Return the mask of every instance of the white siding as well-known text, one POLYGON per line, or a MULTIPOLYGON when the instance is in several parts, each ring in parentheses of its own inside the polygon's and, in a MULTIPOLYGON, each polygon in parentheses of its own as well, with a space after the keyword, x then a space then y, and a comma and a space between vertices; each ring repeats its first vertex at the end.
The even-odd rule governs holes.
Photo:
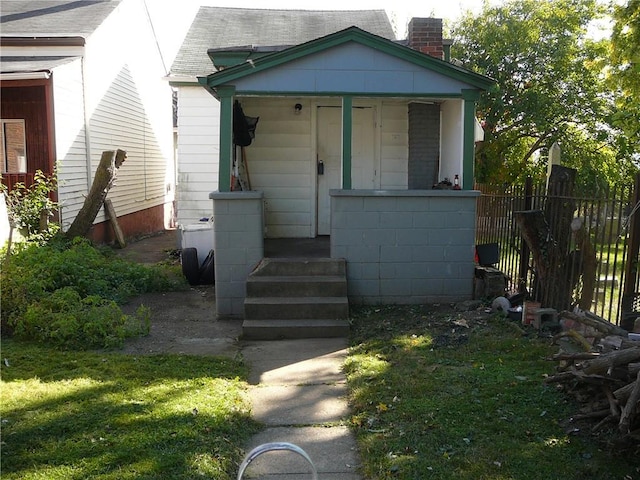
POLYGON ((250 181, 252 189, 264 191, 264 198, 266 233, 267 237, 310 237, 314 229, 312 211, 315 205, 314 192, 315 175, 313 175, 314 155, 312 149, 311 119, 312 111, 310 100, 276 99, 257 99, 252 98, 241 100, 245 116, 260 117, 256 131, 256 137, 250 146, 245 148, 250 181), (299 115, 295 115, 293 106, 299 102, 303 107, 299 115))
POLYGON ((58 163, 59 200, 61 205, 61 227, 66 230, 77 214, 83 203, 88 190, 86 141, 85 134, 83 89, 82 82, 82 60, 78 59, 55 69, 52 76, 53 86, 56 146, 56 156, 58 163))
POLYGON ((176 199, 179 225, 186 225, 196 223, 202 218, 212 217, 212 202, 209 198, 209 194, 218 188, 219 139, 220 103, 201 86, 180 86, 178 90, 178 144, 177 148, 178 168, 176 199))
MULTIPOLYGON (((264 193, 265 235, 270 238, 287 237, 307 237, 315 235, 316 183, 316 161, 315 114, 313 105, 335 103, 329 99, 258 98, 240 98, 245 115, 259 118, 255 139, 245 150, 251 188, 264 193), (296 116, 293 106, 297 103, 303 104, 302 111, 296 116)), ((201 218, 212 216, 212 205, 209 194, 217 189, 219 153, 219 103, 200 86, 183 87, 179 88, 178 167, 177 205, 179 224, 197 223, 201 218)), ((377 133, 373 134, 374 141, 380 143, 373 150, 380 153, 380 189, 407 189, 408 132, 407 105, 405 101, 385 101, 358 99, 357 105, 375 106, 380 112, 377 133)))
MULTIPOLYGON (((116 183, 108 193, 119 216, 133 213, 172 202, 174 190, 172 114, 171 88, 163 78, 165 71, 143 4, 140 0, 129 0, 122 3, 87 41, 85 77, 87 97, 86 102, 90 139, 92 176, 104 150, 124 149, 127 153, 127 160, 119 170, 116 183)), ((99 214, 95 221, 105 221, 105 214, 99 214)))
MULTIPOLYGON (((439 178, 454 178, 455 173, 460 175, 463 170, 462 166, 463 160, 463 131, 464 103, 460 100, 448 100, 441 105, 441 145, 440 149, 441 155, 439 178)), ((463 178, 461 174, 460 181, 462 185, 463 178)))
POLYGON ((382 107, 381 134, 381 189, 385 190, 400 189, 408 189, 408 109, 406 101, 393 102, 389 101, 383 101, 382 107))

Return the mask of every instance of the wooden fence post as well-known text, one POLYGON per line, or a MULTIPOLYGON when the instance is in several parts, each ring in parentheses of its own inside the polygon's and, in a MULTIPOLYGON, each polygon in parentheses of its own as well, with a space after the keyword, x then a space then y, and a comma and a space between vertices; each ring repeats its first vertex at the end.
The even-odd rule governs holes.
MULTIPOLYGON (((530 250, 528 245, 521 233, 522 240, 521 245, 519 263, 518 290, 521 294, 526 291, 527 281, 529 274, 529 266, 530 250)), ((527 176, 525 183, 524 211, 531 211, 533 204, 533 180, 531 176, 527 176)))
POLYGON ((634 189, 632 196, 631 209, 628 226, 629 230, 627 260, 625 265, 623 291, 622 295, 621 316, 620 322, 623 327, 629 327, 625 325, 622 325, 625 315, 633 311, 634 298, 637 293, 638 281, 638 259, 640 251, 640 220, 638 216, 640 212, 638 208, 640 204, 640 173, 637 173, 635 178, 634 189))
POLYGON ((547 193, 548 197, 544 211, 534 210, 515 212, 515 217, 523 236, 531 251, 536 270, 537 284, 541 289, 535 292, 535 297, 543 306, 557 309, 559 311, 568 309, 571 302, 572 280, 571 276, 569 250, 571 238, 571 224, 575 208, 573 193, 576 171, 559 165, 553 165, 547 193))

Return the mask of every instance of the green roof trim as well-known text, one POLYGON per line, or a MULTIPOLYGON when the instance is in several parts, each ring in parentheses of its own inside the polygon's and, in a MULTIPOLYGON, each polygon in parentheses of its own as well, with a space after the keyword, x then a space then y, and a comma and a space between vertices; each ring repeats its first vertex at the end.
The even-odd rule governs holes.
POLYGON ((369 33, 357 27, 350 27, 338 32, 298 45, 235 65, 204 77, 198 77, 198 82, 202 85, 214 89, 219 86, 286 63, 313 54, 350 42, 356 42, 427 69, 468 84, 482 90, 489 90, 496 85, 495 80, 415 50, 387 39, 369 33))

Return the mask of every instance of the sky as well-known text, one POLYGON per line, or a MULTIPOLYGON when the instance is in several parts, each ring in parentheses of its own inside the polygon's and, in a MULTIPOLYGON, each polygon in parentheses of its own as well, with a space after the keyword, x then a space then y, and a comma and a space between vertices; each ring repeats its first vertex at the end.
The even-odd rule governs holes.
MULTIPOLYGON (((154 22, 154 27, 160 36, 166 64, 170 65, 191 22, 200 5, 242 8, 277 9, 328 10, 351 10, 382 9, 386 11, 396 31, 397 39, 406 38, 406 26, 412 17, 436 17, 452 21, 456 20, 461 14, 469 10, 475 13, 481 11, 484 0, 439 0, 418 2, 414 0, 306 0, 305 2, 289 0, 271 0, 267 1, 253 0, 145 0, 154 22)), ((493 4, 499 0, 486 0, 493 4)))

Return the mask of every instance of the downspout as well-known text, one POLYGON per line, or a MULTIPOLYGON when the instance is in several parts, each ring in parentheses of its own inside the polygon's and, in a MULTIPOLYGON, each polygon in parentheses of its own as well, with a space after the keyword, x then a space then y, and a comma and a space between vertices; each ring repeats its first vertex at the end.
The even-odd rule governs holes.
POLYGON ((88 193, 91 189, 92 179, 91 145, 90 124, 90 118, 87 107, 87 100, 88 96, 86 76, 86 58, 83 54, 81 58, 82 85, 83 105, 85 139, 86 170, 87 190, 88 193))
POLYGON ((465 191, 473 189, 474 179, 475 139, 475 103, 479 98, 480 92, 476 90, 467 90, 462 90, 462 94, 464 103, 463 110, 463 164, 462 187, 465 191))
POLYGON ((352 110, 353 98, 350 96, 344 96, 342 99, 342 189, 349 190, 352 188, 352 110))

